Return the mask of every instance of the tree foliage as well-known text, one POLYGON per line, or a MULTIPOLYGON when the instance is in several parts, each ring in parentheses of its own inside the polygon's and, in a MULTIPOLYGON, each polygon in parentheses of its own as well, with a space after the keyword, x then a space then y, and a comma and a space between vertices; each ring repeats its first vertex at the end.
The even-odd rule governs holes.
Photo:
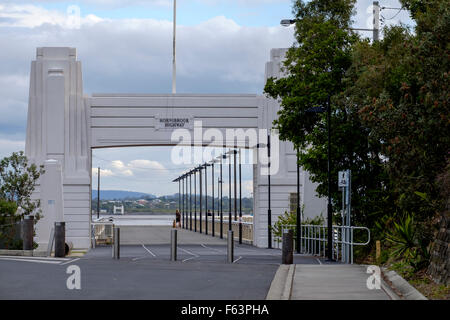
POLYGON ((10 202, 15 202, 17 206, 22 208, 22 216, 25 215, 34 214, 37 221, 40 216, 40 204, 39 200, 33 200, 32 195, 37 181, 44 171, 43 166, 38 167, 34 164, 29 165, 27 158, 22 151, 18 152, 14 152, 11 156, 3 158, 0 162, 0 198, 10 202))
POLYGON ((332 187, 331 194, 334 204, 340 205, 340 195, 337 188, 337 172, 346 169, 352 169, 352 218, 355 222, 378 230, 375 225, 384 225, 395 229, 409 213, 416 224, 425 228, 438 210, 442 209, 449 197, 443 195, 439 175, 446 171, 450 153, 449 66, 450 0, 401 0, 403 6, 408 9, 416 24, 413 31, 402 25, 383 29, 384 37, 379 41, 372 42, 360 38, 349 30, 355 1, 349 0, 296 0, 293 9, 296 19, 295 44, 288 50, 284 66, 287 76, 280 79, 268 79, 264 92, 269 96, 280 101, 281 107, 274 125, 278 128, 282 139, 292 141, 299 150, 299 164, 311 173, 312 180, 318 183, 317 193, 322 196, 327 196, 327 131, 325 114, 313 115, 306 111, 313 106, 322 105, 331 95, 331 169, 332 187))
POLYGON ((285 66, 288 76, 280 79, 269 79, 264 90, 270 96, 281 101, 281 109, 274 124, 279 130, 281 139, 292 141, 299 152, 299 164, 311 173, 311 180, 319 183, 317 191, 320 196, 327 196, 327 130, 325 114, 316 115, 308 112, 311 107, 324 104, 331 95, 331 170, 332 186, 331 195, 336 208, 340 206, 341 197, 337 184, 338 171, 348 169, 352 170, 352 178, 354 218, 358 223, 369 224, 371 219, 385 209, 386 205, 383 201, 387 196, 384 188, 386 177, 383 173, 380 152, 380 144, 369 140, 370 130, 362 124, 359 116, 348 102, 343 90, 347 71, 352 66, 354 46, 359 42, 358 37, 349 29, 355 1, 349 0, 336 0, 324 1, 314 0, 309 2, 297 1, 293 9, 297 20, 295 34, 297 43, 287 51, 285 66))

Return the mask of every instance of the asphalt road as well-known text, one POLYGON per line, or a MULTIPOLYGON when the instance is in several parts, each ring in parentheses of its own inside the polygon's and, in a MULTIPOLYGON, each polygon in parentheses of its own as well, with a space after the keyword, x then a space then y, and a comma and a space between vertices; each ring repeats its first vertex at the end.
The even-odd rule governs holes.
MULTIPOLYGON (((211 244, 184 244, 178 246, 178 261, 170 262, 170 245, 121 245, 121 258, 113 261, 111 247, 99 247, 91 250, 81 258, 64 259, 0 257, 0 299, 163 299, 176 300, 181 299, 198 300, 258 300, 265 299, 272 280, 281 261, 281 251, 276 249, 262 249, 244 245, 235 245, 235 262, 231 264, 226 263, 226 246, 211 244), (76 264, 80 269, 81 289, 68 289, 66 283, 71 274, 66 273, 68 267, 76 264)), ((320 264, 316 258, 296 255, 294 263, 311 264, 320 264)))

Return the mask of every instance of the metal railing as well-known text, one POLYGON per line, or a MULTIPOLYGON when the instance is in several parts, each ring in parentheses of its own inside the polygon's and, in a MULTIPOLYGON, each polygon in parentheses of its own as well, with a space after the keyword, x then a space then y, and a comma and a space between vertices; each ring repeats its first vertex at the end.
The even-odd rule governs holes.
MULTIPOLYGON (((332 255, 335 260, 353 264, 354 246, 360 246, 367 245, 370 241, 370 231, 367 227, 349 226, 332 226, 333 242, 332 255), (354 234, 355 230, 365 230, 367 233, 367 242, 354 242, 354 234)), ((320 256, 326 257, 327 237, 328 227, 323 225, 301 225, 300 232, 300 253, 304 254, 320 256)), ((296 225, 286 225, 282 227, 282 234, 285 229, 290 229, 294 230, 294 244, 298 243, 296 240, 298 234, 296 225)), ((277 248, 281 248, 281 237, 275 236, 273 246, 277 248)))
MULTIPOLYGON (((233 232, 233 236, 235 240, 239 240, 239 226, 241 223, 242 229, 242 241, 247 244, 253 244, 253 222, 233 220, 231 222, 231 229, 233 232)), ((198 217, 196 221, 193 217, 192 222, 193 225, 192 230, 195 230, 194 223, 197 223, 197 231, 201 230, 200 229, 200 222, 202 226, 202 233, 205 234, 206 227, 206 223, 208 223, 208 235, 212 235, 212 229, 213 221, 212 217, 208 217, 206 222, 204 217, 201 222, 198 217)), ((220 237, 220 217, 216 216, 214 219, 214 237, 220 237)), ((223 231, 223 238, 227 238, 228 234, 229 227, 229 223, 228 219, 223 219, 222 229, 223 231)))
POLYGON ((113 222, 106 220, 103 218, 91 222, 92 244, 92 245, 94 249, 96 245, 107 244, 112 244, 113 240, 113 229, 114 225, 113 222))

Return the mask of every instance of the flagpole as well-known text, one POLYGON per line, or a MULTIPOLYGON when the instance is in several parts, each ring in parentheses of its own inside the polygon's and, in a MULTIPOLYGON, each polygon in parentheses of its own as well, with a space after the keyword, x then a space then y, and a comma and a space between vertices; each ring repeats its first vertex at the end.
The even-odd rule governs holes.
POLYGON ((172 84, 172 93, 175 94, 176 92, 176 0, 174 0, 173 22, 173 65, 172 84))

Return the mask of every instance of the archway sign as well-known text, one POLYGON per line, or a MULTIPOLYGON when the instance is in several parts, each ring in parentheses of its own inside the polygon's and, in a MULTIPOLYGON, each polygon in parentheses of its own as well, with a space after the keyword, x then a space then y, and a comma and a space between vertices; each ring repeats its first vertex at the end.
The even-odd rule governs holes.
MULTIPOLYGON (((296 192, 296 155, 291 142, 280 142, 276 133, 270 130, 279 108, 278 102, 262 95, 246 94, 95 94, 88 96, 83 94, 81 62, 76 60, 76 48, 60 47, 37 47, 37 56, 31 67, 26 146, 26 154, 30 161, 39 165, 44 163, 46 171, 35 191, 34 197, 41 200, 43 218, 37 223, 36 240, 42 249, 47 247, 51 229, 55 221, 66 221, 66 239, 72 242, 75 248, 85 249, 90 247, 91 195, 92 172, 91 167, 91 150, 95 148, 167 145, 182 149, 191 146, 241 147, 253 149, 254 168, 253 183, 254 207, 254 245, 261 247, 267 247, 268 172, 267 167, 267 135, 271 134, 271 155, 270 160, 272 221, 276 221, 278 215, 290 210, 289 196, 296 192)), ((305 217, 317 216, 326 210, 326 202, 315 195, 315 186, 309 179, 308 173, 302 169, 300 195, 305 217)), ((266 78, 282 76, 280 64, 287 49, 271 49, 270 61, 266 63, 266 78)))

